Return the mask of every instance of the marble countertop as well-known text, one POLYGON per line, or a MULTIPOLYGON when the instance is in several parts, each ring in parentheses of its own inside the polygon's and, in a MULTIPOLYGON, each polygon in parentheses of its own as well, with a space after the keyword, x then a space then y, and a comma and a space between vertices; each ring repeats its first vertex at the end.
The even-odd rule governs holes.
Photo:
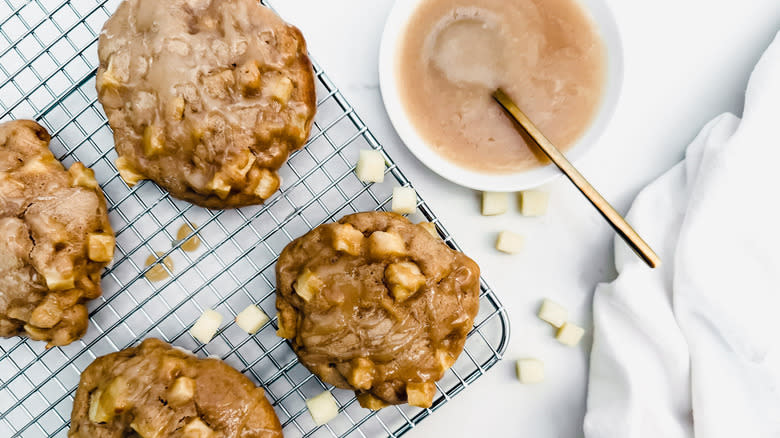
MULTIPOLYGON (((542 188, 552 193, 549 214, 540 219, 522 218, 517 212, 489 218, 479 216, 479 194, 448 182, 429 171, 411 155, 395 133, 384 111, 378 85, 378 48, 385 19, 394 1, 390 0, 274 0, 277 11, 304 31, 312 53, 438 215, 468 254, 480 263, 485 277, 506 306, 512 325, 512 337, 504 360, 407 435, 411 436, 495 436, 582 437, 590 337, 586 337, 579 348, 570 349, 555 342, 550 328, 534 316, 541 298, 548 297, 568 306, 574 320, 590 330, 592 293, 596 284, 614 279, 613 234, 603 220, 567 181, 561 178, 542 188), (514 376, 514 360, 527 355, 545 360, 547 378, 543 384, 522 386, 514 376), (512 229, 527 236, 525 252, 514 256, 503 255, 492 249, 497 231, 512 229)), ((780 27, 780 3, 775 0, 659 0, 651 2, 609 0, 622 34, 625 53, 625 84, 615 117, 598 145, 580 164, 581 170, 619 211, 625 212, 640 189, 682 158, 685 148, 706 122, 726 110, 740 115, 745 85, 752 67, 780 27)))

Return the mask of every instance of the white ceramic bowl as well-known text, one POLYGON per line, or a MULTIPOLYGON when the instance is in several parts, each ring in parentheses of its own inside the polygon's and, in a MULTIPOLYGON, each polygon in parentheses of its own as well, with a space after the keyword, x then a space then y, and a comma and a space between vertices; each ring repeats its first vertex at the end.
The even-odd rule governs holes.
MULTIPOLYGON (((559 170, 551 164, 546 166, 513 173, 483 173, 462 167, 446 159, 434 151, 419 134, 404 109, 397 79, 400 44, 409 19, 420 3, 426 0, 397 0, 387 20, 382 39, 379 60, 380 86, 385 106, 392 123, 403 141, 415 156, 433 171, 456 184, 484 191, 520 191, 541 185, 560 175, 559 170)), ((605 93, 596 117, 582 137, 566 152, 567 157, 576 164, 595 144, 604 131, 616 107, 622 86, 623 72, 623 55, 621 41, 615 20, 605 0, 576 0, 590 13, 605 43, 607 51, 607 61, 605 93)))

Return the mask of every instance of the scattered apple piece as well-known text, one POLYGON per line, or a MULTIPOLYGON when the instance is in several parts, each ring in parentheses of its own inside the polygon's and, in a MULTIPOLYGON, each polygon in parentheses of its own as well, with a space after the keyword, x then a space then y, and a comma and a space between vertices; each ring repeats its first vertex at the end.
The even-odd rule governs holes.
POLYGON ((508 211, 509 203, 509 194, 502 192, 482 192, 482 216, 492 216, 504 214, 508 211))
POLYGON ((517 234, 510 231, 504 231, 499 234, 496 243, 496 249, 502 252, 509 254, 515 254, 520 252, 523 248, 524 244, 524 240, 523 236, 517 234))
POLYGON ((522 359, 517 361, 516 368, 517 376, 521 383, 526 384, 533 384, 542 382, 545 379, 544 364, 541 360, 530 358, 522 359))
POLYGON ((356 168, 356 172, 358 179, 364 182, 371 182, 380 183, 384 181, 385 161, 381 153, 375 150, 361 150, 356 168))
POLYGON ((572 323, 566 322, 559 329, 556 335, 556 339, 563 344, 569 346, 575 346, 579 343, 585 332, 584 329, 572 323))
POLYGON ((330 391, 325 391, 320 394, 305 401, 305 403, 314 422, 318 426, 325 424, 331 420, 338 416, 338 406, 336 401, 330 391))
POLYGON ((519 198, 520 204, 520 211, 523 216, 542 216, 546 214, 549 202, 549 193, 535 190, 520 192, 519 198))
POLYGON ((240 328, 250 334, 254 334, 264 325, 269 321, 269 317, 258 307, 254 305, 249 305, 235 317, 235 322, 240 328))
POLYGON ((568 319, 568 310, 559 304, 549 299, 544 299, 538 313, 538 317, 555 327, 559 328, 564 325, 568 319))
POLYGON ((204 311, 189 331, 192 337, 205 344, 210 342, 218 330, 224 317, 219 313, 210 309, 205 311, 204 311))
POLYGON ((408 187, 397 187, 393 189, 392 202, 392 211, 399 214, 414 214, 417 210, 417 195, 415 189, 408 187))

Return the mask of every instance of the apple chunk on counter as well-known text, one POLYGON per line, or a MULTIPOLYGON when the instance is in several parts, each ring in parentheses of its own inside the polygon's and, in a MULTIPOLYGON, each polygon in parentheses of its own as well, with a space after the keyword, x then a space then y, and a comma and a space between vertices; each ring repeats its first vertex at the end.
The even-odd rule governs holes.
POLYGON ((537 359, 527 358, 518 360, 516 364, 516 370, 517 376, 521 383, 526 384, 533 384, 542 382, 545 378, 544 363, 537 359))
POLYGON ((509 203, 509 196, 507 193, 499 192, 482 192, 482 207, 481 214, 484 216, 492 216, 504 214, 508 211, 509 203))

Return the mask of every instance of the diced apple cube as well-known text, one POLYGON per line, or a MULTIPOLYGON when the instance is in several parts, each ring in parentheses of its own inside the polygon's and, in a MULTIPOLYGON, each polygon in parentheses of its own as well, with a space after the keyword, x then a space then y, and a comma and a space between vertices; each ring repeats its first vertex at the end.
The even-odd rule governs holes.
POLYGON ((416 264, 412 262, 399 262, 390 264, 385 271, 385 278, 390 288, 391 293, 396 301, 400 302, 404 301, 416 293, 426 283, 426 279, 416 264))
POLYGON ((338 406, 336 401, 330 391, 324 391, 324 392, 312 398, 306 400, 305 403, 314 422, 318 426, 325 424, 331 420, 338 416, 338 406))
POLYGON ((297 279, 294 285, 294 289, 296 293, 308 302, 325 287, 325 283, 310 270, 307 268, 297 279))
POLYGON ((549 202, 549 193, 535 190, 520 192, 519 201, 520 199, 520 211, 523 216, 543 216, 547 210, 549 202))
POLYGON ((114 67, 113 63, 113 59, 109 59, 107 67, 103 70, 102 74, 98 75, 96 83, 97 87, 101 92, 103 89, 112 90, 119 88, 122 84, 122 80, 117 74, 114 67))
POLYGON ((280 184, 279 178, 268 169, 261 169, 260 177, 254 192, 257 196, 263 199, 269 199, 276 191, 279 188, 280 184))
POLYGON ((179 376, 183 369, 187 367, 187 362, 182 358, 174 356, 164 356, 157 367, 157 371, 161 378, 165 380, 173 379, 179 376))
POLYGON ((504 214, 508 211, 509 201, 509 194, 502 192, 482 192, 482 216, 491 216, 504 214))
POLYGON ((118 412, 122 412, 130 407, 129 392, 129 388, 127 382, 121 375, 113 379, 102 389, 96 390, 92 395, 90 401, 90 408, 88 414, 91 421, 98 423, 103 423, 110 422, 118 412))
POLYGON ((43 272, 47 287, 52 291, 61 291, 71 289, 75 287, 75 279, 72 272, 65 273, 59 272, 57 269, 43 272))
POLYGON ((132 423, 131 421, 130 428, 132 429, 142 438, 162 438, 163 431, 158 428, 157 425, 143 417, 136 417, 132 423))
POLYGON ((20 170, 20 172, 27 173, 40 174, 49 173, 49 165, 54 163, 56 161, 51 153, 46 152, 41 155, 33 158, 28 159, 20 170))
POLYGON ((370 393, 361 393, 357 395, 357 399, 361 407, 374 411, 384 408, 389 406, 389 404, 378 398, 370 393))
POLYGON ((568 319, 568 313, 567 309, 552 300, 544 299, 538 313, 538 317, 559 329, 568 319))
POLYGON ((385 257, 400 256, 406 254, 406 248, 405 243, 402 238, 398 234, 380 231, 377 231, 372 233, 369 239, 369 246, 371 255, 378 258, 385 257))
POLYGON ((517 234, 509 231, 504 231, 499 234, 496 243, 496 249, 502 252, 509 254, 514 254, 519 253, 522 249, 524 245, 524 240, 523 236, 517 234))
POLYGON ((434 382, 413 382, 406 385, 407 401, 409 405, 423 408, 427 408, 431 407, 436 392, 436 388, 434 382))
POLYGON ((210 342, 218 330, 224 317, 219 313, 210 309, 203 312, 203 313, 189 331, 192 337, 204 344, 210 342))
POLYGON ((237 80, 245 94, 253 93, 259 90, 262 83, 262 79, 259 60, 250 60, 241 65, 236 71, 237 80))
POLYGON ((350 224, 335 224, 332 233, 333 246, 335 250, 344 252, 348 254, 356 256, 361 253, 364 236, 361 231, 356 229, 350 224))
POLYGON ((270 81, 267 89, 270 96, 282 104, 286 104, 289 100, 294 89, 294 85, 290 78, 283 76, 274 79, 270 81))
POLYGON ((216 438, 217 434, 206 424, 200 418, 196 417, 187 424, 182 430, 182 438, 216 438))
POLYGON ((215 194, 221 199, 226 199, 228 196, 232 188, 223 174, 217 173, 207 186, 207 188, 215 194))
POLYGON ((253 167, 256 161, 256 156, 248 149, 244 149, 243 151, 237 154, 225 168, 225 173, 235 180, 242 181, 253 167))
POLYGON ((88 259, 98 262, 109 262, 113 257, 115 245, 115 240, 112 235, 101 233, 91 233, 88 237, 88 259))
POLYGON ((417 198, 416 191, 410 187, 397 187, 393 189, 392 202, 392 211, 399 214, 414 214, 417 210, 417 198))
POLYGON ((517 361, 516 366, 517 378, 524 384, 530 384, 539 383, 543 381, 545 377, 544 367, 544 363, 537 359, 527 358, 525 359, 521 359, 517 361))
POLYGON ((249 305, 235 317, 235 322, 240 328, 250 334, 254 334, 264 325, 269 321, 269 317, 258 307, 254 305, 249 305))
POLYGON ((156 125, 148 125, 144 130, 143 138, 144 152, 146 156, 153 156, 158 154, 163 151, 165 142, 163 129, 156 125))
POLYGON ((442 349, 437 350, 435 355, 437 360, 441 366, 444 371, 452 367, 455 363, 456 359, 449 350, 442 349))
POLYGON ((129 187, 133 187, 140 181, 147 178, 134 169, 128 159, 120 156, 115 162, 115 166, 117 167, 119 174, 122 179, 129 187))
POLYGON ((351 361, 351 370, 346 377, 350 385, 355 388, 361 390, 367 390, 372 387, 375 370, 373 362, 369 359, 365 358, 356 358, 351 361))
POLYGON ((568 346, 575 346, 579 343, 585 332, 584 329, 572 323, 566 322, 559 329, 556 335, 556 339, 561 343, 568 346))
POLYGON ((186 404, 193 399, 196 387, 196 383, 194 379, 183 376, 176 379, 168 390, 167 401, 174 406, 186 404))
POLYGON ((75 162, 68 170, 72 186, 78 186, 96 190, 99 186, 95 178, 93 170, 85 167, 81 162, 75 162))
POLYGON ((102 389, 98 388, 92 392, 89 399, 90 403, 88 413, 88 417, 90 421, 97 423, 104 423, 108 421, 112 418, 114 418, 104 411, 100 403, 100 399, 102 395, 102 389))
POLYGON ((380 183, 384 181, 385 161, 381 153, 375 150, 361 150, 359 154, 359 159, 356 168, 356 174, 359 180, 365 182, 371 182, 380 183))
POLYGON ((169 112, 173 119, 179 121, 183 119, 185 108, 185 99, 181 96, 177 96, 170 101, 168 108, 169 108, 169 112))

